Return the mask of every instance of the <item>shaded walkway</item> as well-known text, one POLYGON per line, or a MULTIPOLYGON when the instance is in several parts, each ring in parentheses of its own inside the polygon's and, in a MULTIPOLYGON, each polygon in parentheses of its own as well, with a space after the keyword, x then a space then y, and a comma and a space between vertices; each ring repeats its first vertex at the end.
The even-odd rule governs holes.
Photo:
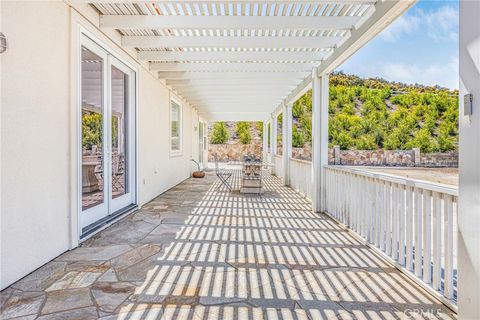
POLYGON ((325 216, 312 213, 308 202, 292 189, 282 186, 279 179, 267 175, 265 181, 266 193, 262 196, 243 196, 235 192, 231 194, 217 189, 218 183, 210 173, 205 179, 190 179, 161 195, 138 211, 83 243, 81 247, 66 253, 2 292, 2 316, 6 319, 22 316, 30 319, 71 319, 296 319, 393 319, 404 318, 447 319, 455 317, 450 311, 423 291, 361 243, 325 216))

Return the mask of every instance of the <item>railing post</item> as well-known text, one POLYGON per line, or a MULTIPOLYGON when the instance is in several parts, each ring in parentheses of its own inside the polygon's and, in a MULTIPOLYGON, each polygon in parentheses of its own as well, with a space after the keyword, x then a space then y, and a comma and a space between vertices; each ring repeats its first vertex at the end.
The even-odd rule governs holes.
POLYGON ((292 152, 292 105, 284 103, 282 109, 283 118, 282 127, 282 149, 283 171, 283 182, 285 186, 290 186, 290 159, 292 152))
POLYGON ((276 167, 275 162, 276 164, 275 157, 277 152, 276 147, 276 143, 277 137, 276 139, 277 127, 277 120, 276 115, 272 114, 270 120, 270 161, 272 164, 271 169, 271 173, 272 175, 276 174, 276 167))
POLYGON ((320 77, 315 67, 312 72, 312 103, 313 107, 312 118, 312 149, 313 156, 312 163, 313 191, 312 208, 315 212, 319 212, 325 209, 325 204, 326 188, 324 168, 328 163, 328 115, 329 93, 329 74, 324 74, 320 77))

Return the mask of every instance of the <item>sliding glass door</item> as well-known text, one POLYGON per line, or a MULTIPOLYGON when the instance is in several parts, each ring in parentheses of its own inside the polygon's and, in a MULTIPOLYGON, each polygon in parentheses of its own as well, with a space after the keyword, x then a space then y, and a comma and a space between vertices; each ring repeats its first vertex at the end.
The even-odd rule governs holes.
POLYGON ((81 121, 79 125, 81 133, 80 169, 81 173, 81 226, 84 231, 98 223, 114 216, 135 203, 135 93, 135 72, 110 54, 103 48, 86 36, 82 36, 81 57, 81 121))

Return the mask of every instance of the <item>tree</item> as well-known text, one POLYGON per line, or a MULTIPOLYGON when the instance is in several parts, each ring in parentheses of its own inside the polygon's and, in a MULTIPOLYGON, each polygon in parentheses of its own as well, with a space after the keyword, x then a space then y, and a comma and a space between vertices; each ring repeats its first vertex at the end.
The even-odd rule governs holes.
POLYGON ((229 139, 230 138, 229 133, 226 126, 224 122, 215 122, 213 126, 210 139, 210 143, 213 144, 225 144, 229 139))
POLYGON ((239 136, 239 139, 242 144, 250 144, 252 141, 251 135, 249 130, 247 131, 242 131, 239 136))
POLYGON ((250 129, 251 126, 249 122, 242 121, 236 123, 235 130, 237 136, 242 144, 250 144, 252 140, 250 129))
POLYGON ((98 113, 83 113, 82 116, 82 144, 83 148, 90 149, 94 145, 101 147, 102 145, 102 136, 103 132, 102 119, 102 114, 98 113))

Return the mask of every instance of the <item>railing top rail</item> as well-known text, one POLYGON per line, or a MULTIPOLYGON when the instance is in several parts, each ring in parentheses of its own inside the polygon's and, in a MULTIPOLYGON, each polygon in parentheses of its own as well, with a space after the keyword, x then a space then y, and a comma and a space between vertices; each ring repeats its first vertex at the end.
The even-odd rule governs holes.
POLYGON ((346 172, 348 173, 366 177, 369 178, 378 179, 398 184, 430 191, 440 193, 446 194, 458 197, 458 188, 449 185, 437 183, 433 183, 428 181, 417 179, 406 178, 384 173, 378 173, 367 171, 363 169, 341 166, 328 165, 324 167, 329 170, 346 172))
POLYGON ((290 157, 289 160, 301 163, 308 165, 311 165, 312 163, 312 162, 308 160, 298 159, 290 157))

